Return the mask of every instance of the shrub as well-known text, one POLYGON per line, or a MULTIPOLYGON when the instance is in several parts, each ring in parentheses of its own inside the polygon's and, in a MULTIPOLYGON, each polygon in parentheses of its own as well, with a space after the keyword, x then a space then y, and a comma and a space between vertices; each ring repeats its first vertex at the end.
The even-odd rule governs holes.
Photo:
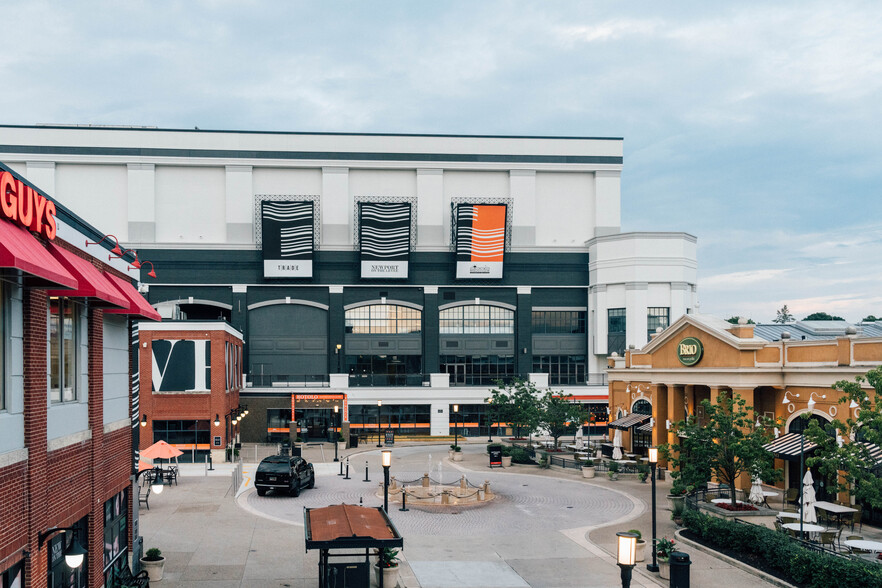
POLYGON ((505 456, 511 456, 512 454, 512 446, 508 445, 502 445, 502 455, 505 456))
POLYGON ((461 452, 461 446, 452 444, 451 443, 450 448, 451 450, 455 452, 461 452))
POLYGON ((149 548, 145 553, 143 559, 146 561, 158 561, 163 559, 160 549, 156 548, 149 548))
POLYGON ((657 557, 668 560, 671 554, 676 548, 676 544, 675 540, 664 537, 656 541, 656 551, 657 557))
POLYGON ((520 447, 512 447, 511 452, 512 462, 518 464, 533 464, 535 463, 526 450, 520 447))
POLYGON ((593 460, 591 459, 586 459, 586 460, 582 462, 582 466, 585 467, 594 467, 595 465, 593 460))
POLYGON ((635 529, 632 529, 627 532, 636 535, 639 542, 642 538, 642 534, 640 531, 635 529))
POLYGON ((618 473, 620 468, 620 466, 618 462, 614 461, 610 461, 609 463, 608 470, 610 473, 618 473))

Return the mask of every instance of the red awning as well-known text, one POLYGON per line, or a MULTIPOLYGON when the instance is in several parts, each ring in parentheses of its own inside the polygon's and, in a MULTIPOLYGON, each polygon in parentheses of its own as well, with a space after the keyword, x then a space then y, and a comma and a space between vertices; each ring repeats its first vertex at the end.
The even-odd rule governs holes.
POLYGON ((161 321, 161 317, 156 311, 132 285, 131 283, 116 276, 108 272, 104 272, 104 276, 110 281, 129 302, 126 309, 108 309, 104 313, 113 314, 126 314, 139 316, 150 320, 161 321))
POLYGON ((129 302, 104 276, 97 268, 88 261, 78 256, 73 253, 50 242, 48 249, 58 262, 76 278, 78 285, 77 290, 49 290, 48 295, 75 297, 87 297, 93 299, 92 306, 107 307, 129 308, 129 302))
POLYGON ((44 248, 42 244, 23 228, 10 222, 0 221, 0 268, 15 268, 25 273, 26 283, 30 286, 42 287, 67 288, 76 289, 78 285, 77 279, 73 276, 44 248))

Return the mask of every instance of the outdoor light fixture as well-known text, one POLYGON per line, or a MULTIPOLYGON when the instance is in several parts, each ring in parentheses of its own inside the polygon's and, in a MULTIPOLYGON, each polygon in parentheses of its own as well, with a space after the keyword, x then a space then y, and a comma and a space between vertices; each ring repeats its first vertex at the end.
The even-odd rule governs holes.
POLYGON ((164 488, 165 482, 162 475, 162 470, 158 467, 153 469, 154 473, 153 479, 151 483, 151 490, 157 494, 161 494, 164 488))
POLYGON ((854 409, 859 407, 859 404, 853 399, 852 399, 849 405, 849 409, 854 409))
POLYGON ((617 564, 621 569, 621 574, 622 588, 630 588, 631 578, 633 569, 636 563, 636 549, 637 535, 632 533, 617 532, 617 564))
POLYGON ((72 569, 79 568, 82 564, 85 556, 88 552, 79 542, 77 538, 78 529, 74 527, 69 527, 61 528, 55 527, 40 533, 38 537, 39 541, 38 543, 41 548, 46 539, 56 532, 60 532, 64 533, 73 532, 73 539, 70 546, 65 553, 65 561, 68 567, 72 569))
POLYGON ((140 263, 142 266, 146 264, 150 264, 151 268, 147 275, 153 278, 156 278, 157 276, 155 272, 154 266, 153 262, 149 261, 144 261, 140 263))
POLYGON ((147 423, 147 415, 146 413, 142 415, 141 425, 142 427, 146 427, 147 423))
POLYGON ((658 571, 659 567, 657 563, 656 542, 656 536, 657 532, 656 525, 656 471, 658 460, 658 447, 650 447, 648 450, 648 459, 651 470, 650 475, 652 487, 652 553, 652 563, 647 565, 647 570, 654 572, 658 571))
POLYGON ((458 403, 453 405, 454 419, 455 438, 454 447, 455 452, 458 445, 458 413, 459 407, 458 403))
POLYGON ((138 255, 136 250, 132 249, 125 249, 120 256, 120 257, 124 256, 126 253, 131 252, 133 253, 135 258, 130 269, 132 268, 136 269, 140 269, 142 265, 141 261, 138 259, 138 255))
POLYGON ((807 403, 807 406, 809 410, 813 409, 816 403, 814 400, 814 396, 816 395, 821 398, 824 399, 826 398, 826 394, 821 395, 815 392, 811 392, 810 397, 807 403))
POLYGON ((111 234, 106 234, 102 239, 97 242, 89 242, 87 239, 85 243, 86 246, 91 245, 98 245, 100 244, 109 237, 112 237, 116 243, 115 247, 110 252, 116 255, 121 256, 123 252, 119 245, 119 241, 117 237, 111 234))
POLYGON ((793 401, 792 398, 794 397, 799 398, 801 394, 794 394, 790 391, 789 390, 785 390, 784 396, 781 403, 785 405, 793 401), (787 399, 787 394, 791 394, 791 399, 789 402, 787 399))
POLYGON ((382 465, 384 473, 384 512, 388 513, 388 498, 389 476, 389 472, 391 464, 391 450, 384 450, 381 452, 382 456, 382 465))
POLYGON ((216 417, 214 421, 214 426, 218 427, 219 426, 220 426, 219 414, 216 414, 216 417))

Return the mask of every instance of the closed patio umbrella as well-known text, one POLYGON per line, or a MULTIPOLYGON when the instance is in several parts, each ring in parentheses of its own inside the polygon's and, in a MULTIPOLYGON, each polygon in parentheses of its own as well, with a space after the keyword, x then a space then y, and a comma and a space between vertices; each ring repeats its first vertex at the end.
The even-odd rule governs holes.
POLYGON ((761 504, 764 502, 765 498, 763 494, 763 490, 761 485, 761 481, 759 477, 753 477, 750 493, 748 500, 752 503, 757 504, 761 504))
POLYGON ((614 460, 618 460, 622 459, 623 455, 622 450, 622 434, 620 429, 615 430, 613 445, 614 447, 612 457, 614 460))
POLYGON ((584 441, 583 430, 581 424, 579 424, 576 431, 574 441, 578 449, 582 449, 584 445, 584 441))
POLYGON ((813 486, 813 478, 810 470, 807 470, 803 480, 802 513, 802 521, 808 523, 816 523, 817 521, 816 511, 814 505, 816 498, 813 486))

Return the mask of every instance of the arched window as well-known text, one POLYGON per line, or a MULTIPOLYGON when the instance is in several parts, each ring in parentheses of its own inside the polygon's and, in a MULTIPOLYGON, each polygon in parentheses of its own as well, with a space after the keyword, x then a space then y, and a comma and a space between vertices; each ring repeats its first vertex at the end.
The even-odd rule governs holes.
POLYGON ((358 334, 408 334, 421 332, 421 310, 399 305, 387 304, 379 304, 377 305, 367 305, 349 309, 345 311, 345 327, 347 333, 358 334))
POLYGON ((644 399, 640 399, 635 402, 632 409, 632 413, 637 414, 652 415, 652 406, 650 402, 644 399))
POLYGON ((514 311, 506 308, 488 305, 463 305, 445 309, 440 311, 440 334, 514 334, 514 311))

